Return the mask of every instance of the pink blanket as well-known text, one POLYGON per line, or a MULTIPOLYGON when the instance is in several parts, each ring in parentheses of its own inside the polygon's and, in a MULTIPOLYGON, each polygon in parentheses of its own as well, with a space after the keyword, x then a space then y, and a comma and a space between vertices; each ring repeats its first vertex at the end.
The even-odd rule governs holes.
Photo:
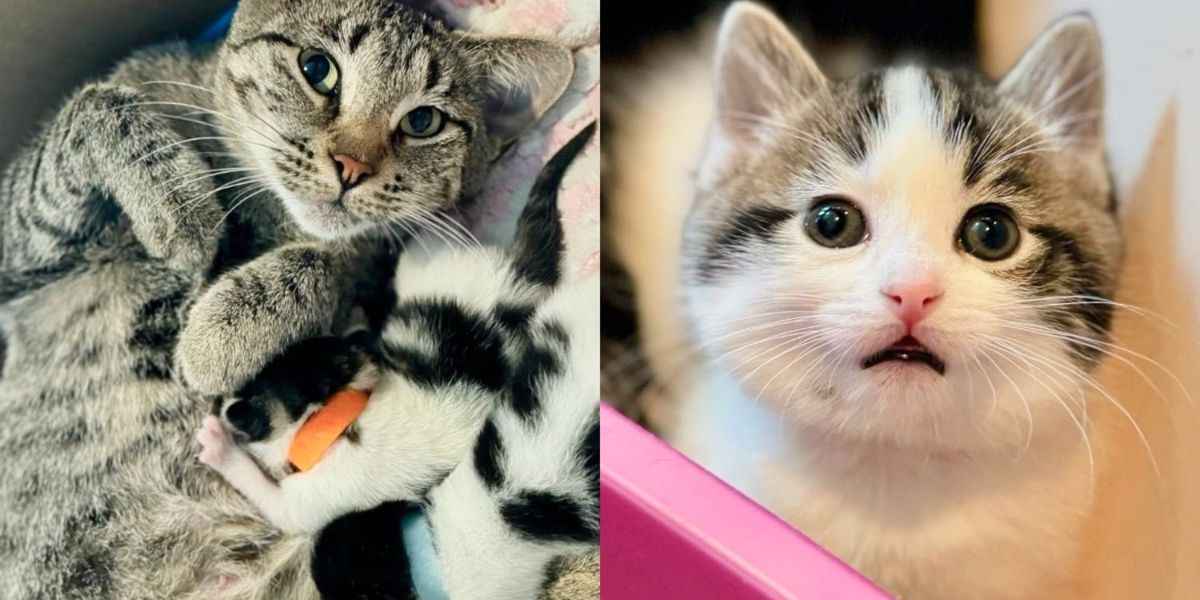
MULTIPOLYGON (((512 235, 517 218, 537 173, 554 152, 587 124, 599 118, 600 66, 600 0, 439 0, 454 25, 466 30, 496 35, 537 35, 557 40, 574 49, 576 71, 569 88, 535 128, 522 137, 493 173, 478 204, 467 217, 469 228, 485 243, 506 244, 512 235)), ((568 245, 568 272, 582 275, 596 272, 599 266, 600 212, 600 174, 599 139, 597 134, 567 173, 559 199, 568 245)))

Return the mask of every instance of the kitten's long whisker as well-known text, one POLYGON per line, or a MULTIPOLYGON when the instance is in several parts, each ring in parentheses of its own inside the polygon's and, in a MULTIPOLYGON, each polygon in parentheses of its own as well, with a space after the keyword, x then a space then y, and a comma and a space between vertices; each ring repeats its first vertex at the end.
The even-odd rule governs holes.
POLYGON ((1128 421, 1135 431, 1146 450, 1155 472, 1161 484, 1162 481, 1161 474, 1157 460, 1143 430, 1133 417, 1126 407, 1109 392, 1090 378, 1083 377, 1079 379, 1083 384, 1088 386, 1095 390, 1105 397, 1124 417, 1128 421))
MULTIPOLYGON (((784 337, 784 341, 777 344, 750 357, 746 358, 730 369, 731 371, 736 372, 740 371, 746 365, 765 353, 773 351, 786 345, 800 343, 819 338, 821 332, 803 332, 799 333, 792 333, 784 337)), ((760 370, 767 363, 760 363, 750 371, 743 376, 747 380, 760 370)))
POLYGON ((1161 325, 1177 331, 1183 331, 1180 326, 1161 314, 1140 306, 1116 301, 1098 296, 1080 295, 1058 295, 1035 298, 1030 298, 991 305, 989 308, 1027 307, 1039 308, 1045 306, 1052 307, 1082 305, 1107 305, 1127 311, 1149 319, 1158 321, 1161 325))
MULTIPOLYGON (((1082 420, 1076 415, 1058 393, 1051 389, 1042 379, 1030 371, 1025 371, 1044 388, 1063 408, 1079 433, 1088 453, 1089 465, 1089 474, 1090 488, 1094 489, 1095 479, 1095 464, 1093 448, 1085 426, 1086 413, 1082 420)), ((990 346, 999 351, 1001 357, 1006 359, 1017 368, 1022 369, 1009 356, 1017 358, 1033 369, 1044 375, 1050 374, 1047 370, 1040 368, 1033 364, 1027 356, 1013 348, 1007 348, 998 343, 990 346)), ((1060 391, 1067 392, 1060 385, 1055 382, 1060 391)))
POLYGON ((1024 444, 1017 458, 1019 462, 1028 451, 1032 443, 1033 435, 1033 420, 1032 409, 1028 399, 1021 388, 1016 383, 999 365, 987 352, 982 356, 992 363, 998 373, 1006 379, 1017 393, 1021 399, 1026 413, 1028 425, 1024 444))
MULTIPOLYGON (((793 365, 802 360, 813 352, 820 348, 819 344, 809 343, 807 348, 796 356, 786 365, 782 369, 777 369, 775 373, 758 391, 753 402, 756 404, 760 403, 763 392, 770 388, 772 383, 782 374, 790 370, 793 365)), ((795 342, 792 348, 787 351, 788 353, 795 352, 801 349, 805 343, 812 339, 820 339, 818 338, 804 338, 795 342)), ((749 379, 754 373, 750 372, 743 380, 749 379)))
POLYGON ((1106 355, 1128 366, 1145 381, 1155 392, 1163 403, 1167 402, 1165 394, 1146 373, 1130 360, 1116 353, 1115 351, 1124 352, 1134 357, 1145 361, 1167 375, 1183 393, 1190 406, 1196 409, 1196 405, 1186 386, 1179 377, 1159 362, 1145 355, 1120 345, 1111 342, 1102 343, 1087 337, 1072 333, 1032 324, 1004 323, 1005 327, 1037 335, 1073 342, 1106 355))

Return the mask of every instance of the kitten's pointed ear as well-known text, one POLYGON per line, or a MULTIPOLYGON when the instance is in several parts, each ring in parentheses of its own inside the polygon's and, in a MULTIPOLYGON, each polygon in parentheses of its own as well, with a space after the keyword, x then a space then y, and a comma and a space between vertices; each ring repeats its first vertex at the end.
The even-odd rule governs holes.
POLYGON ((768 10, 755 3, 742 1, 733 3, 725 13, 718 32, 716 56, 717 126, 705 166, 719 169, 737 166, 738 145, 759 143, 764 135, 778 134, 781 115, 827 85, 827 80, 811 57, 784 23, 768 10), (712 156, 712 151, 729 156, 712 156))
POLYGON ((519 218, 513 242, 509 252, 515 274, 522 280, 539 286, 554 287, 560 282, 565 248, 565 242, 558 202, 558 195, 565 172, 590 139, 597 126, 594 121, 577 134, 554 155, 539 174, 531 190, 529 199, 519 218))
MULTIPOLYGON (((716 57, 718 109, 732 117, 743 116, 768 118, 794 104, 826 85, 826 80, 813 60, 787 26, 768 10, 753 2, 736 2, 725 13, 718 33, 716 57)), ((735 119, 731 123, 744 125, 747 121, 735 119)))
POLYGON ((542 116, 567 88, 574 71, 574 61, 570 50, 561 44, 536 38, 498 38, 475 38, 474 55, 478 58, 479 73, 483 81, 485 97, 485 117, 489 135, 496 139, 499 145, 504 145, 516 138, 542 116))
POLYGON ((1056 130, 1067 141, 1081 147, 1102 147, 1104 96, 1103 62, 1100 40, 1093 20, 1085 14, 1076 14, 1059 19, 1040 35, 999 84, 999 91, 1025 103, 1033 109, 1041 120, 1056 130))

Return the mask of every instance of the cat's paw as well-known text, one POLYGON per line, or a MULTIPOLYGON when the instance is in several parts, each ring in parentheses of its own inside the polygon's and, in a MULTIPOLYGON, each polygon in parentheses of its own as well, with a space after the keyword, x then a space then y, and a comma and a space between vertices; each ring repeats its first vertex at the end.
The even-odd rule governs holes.
POLYGON ((180 334, 176 348, 175 363, 184 383, 193 390, 210 395, 232 394, 260 373, 267 364, 300 340, 319 335, 330 328, 341 299, 336 264, 332 258, 317 250, 306 247, 285 247, 273 251, 223 276, 198 298, 190 310, 186 325, 180 334))
POLYGON ((204 419, 196 436, 201 448, 198 457, 201 462, 216 470, 221 471, 228 465, 230 457, 236 449, 232 438, 221 422, 216 416, 208 415, 204 419))
POLYGON ((255 325, 266 326, 255 322, 255 316, 244 314, 245 303, 238 303, 240 285, 236 280, 226 277, 217 282, 198 298, 190 310, 186 324, 179 336, 175 351, 175 363, 184 383, 191 389, 209 395, 222 395, 231 394, 253 378, 274 355, 275 345, 271 344, 273 330, 256 330, 255 325))

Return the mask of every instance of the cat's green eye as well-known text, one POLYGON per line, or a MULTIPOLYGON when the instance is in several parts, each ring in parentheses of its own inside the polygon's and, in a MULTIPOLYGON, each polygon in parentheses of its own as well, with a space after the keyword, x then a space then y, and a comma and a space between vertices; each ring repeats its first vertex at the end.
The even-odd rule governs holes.
POLYGON ((825 197, 818 200, 806 213, 804 221, 804 228, 809 237, 818 244, 831 248, 847 248, 861 243, 866 238, 866 225, 864 216, 858 208, 848 200, 838 197, 825 197))
POLYGON ((306 80, 314 90, 323 95, 330 96, 336 94, 340 80, 340 72, 334 59, 321 49, 306 49, 300 54, 299 63, 302 74, 306 80))
POLYGON ((1020 236, 1019 228, 1010 211, 1005 207, 994 204, 987 204, 975 208, 968 212, 962 223, 959 234, 959 245, 969 254, 984 261, 998 261, 1009 257, 1014 254, 1017 248, 1020 236))
POLYGON ((404 115, 400 120, 399 128, 405 135, 416 138, 426 138, 431 137, 441 132, 445 124, 445 114, 438 109, 430 106, 421 106, 404 115))

